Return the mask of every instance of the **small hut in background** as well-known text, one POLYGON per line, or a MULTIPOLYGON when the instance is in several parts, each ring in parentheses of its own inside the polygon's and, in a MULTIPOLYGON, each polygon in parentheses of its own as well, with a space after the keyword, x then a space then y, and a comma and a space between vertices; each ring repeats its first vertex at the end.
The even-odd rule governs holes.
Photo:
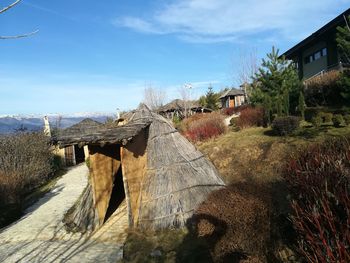
POLYGON ((66 225, 75 230, 93 229, 102 225, 125 198, 128 214, 129 226, 133 227, 157 229, 184 226, 187 220, 200 203, 204 201, 210 192, 221 188, 225 185, 213 164, 204 157, 191 143, 175 130, 171 123, 160 115, 152 112, 143 104, 137 110, 129 114, 128 122, 124 125, 100 129, 96 132, 82 134, 78 136, 64 136, 57 139, 61 148, 69 145, 88 146, 90 157, 90 183, 79 203, 75 205, 69 219, 65 221, 66 225))
POLYGON ((244 104, 245 102, 245 92, 244 90, 240 90, 233 88, 227 91, 220 97, 222 108, 232 108, 240 106, 244 104))
MULTIPOLYGON (((64 165, 69 166, 73 166, 83 162, 89 157, 88 146, 80 147, 76 144, 67 145, 66 146, 59 151, 59 155, 60 155, 63 161, 64 165)), ((78 137, 84 134, 95 132, 102 127, 102 124, 89 118, 87 118, 74 125, 63 130, 59 132, 59 137, 78 137)))
POLYGON ((203 113, 212 112, 212 110, 201 106, 195 101, 186 101, 178 99, 176 99, 161 107, 157 110, 157 113, 167 118, 168 119, 173 119, 175 116, 181 119, 185 117, 191 116, 194 114, 199 113, 203 113))

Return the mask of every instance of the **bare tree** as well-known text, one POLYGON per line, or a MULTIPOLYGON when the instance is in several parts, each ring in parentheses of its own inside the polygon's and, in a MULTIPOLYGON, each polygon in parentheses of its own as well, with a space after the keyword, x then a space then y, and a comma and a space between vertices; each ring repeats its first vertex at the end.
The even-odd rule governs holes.
MULTIPOLYGON (((39 31, 37 30, 31 32, 23 34, 11 36, 0 36, 0 39, 14 39, 26 37, 30 36, 37 33, 39 31)), ((12 8, 20 2, 22 1, 20 0, 16 0, 16 1, 9 5, 1 9, 0 10, 0 14, 1 14, 7 11, 12 8)))
POLYGON ((188 113, 190 109, 191 105, 191 95, 192 85, 190 84, 186 84, 182 86, 178 89, 178 93, 179 92, 182 102, 183 100, 184 112, 184 116, 187 117, 188 117, 188 113))
POLYGON ((165 90, 155 88, 150 85, 151 86, 146 87, 144 91, 144 97, 143 101, 151 110, 155 110, 164 105, 165 100, 166 98, 166 94, 165 90))
POLYGON ((258 66, 257 51, 256 49, 253 49, 249 51, 240 52, 240 60, 238 78, 239 84, 250 83, 252 82, 252 78, 258 70, 258 66))

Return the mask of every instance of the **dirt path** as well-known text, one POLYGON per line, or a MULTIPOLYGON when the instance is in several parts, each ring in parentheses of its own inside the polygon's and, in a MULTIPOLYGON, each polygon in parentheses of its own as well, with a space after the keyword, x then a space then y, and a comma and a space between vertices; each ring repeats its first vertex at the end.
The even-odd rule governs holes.
POLYGON ((122 245, 126 237, 127 219, 125 204, 122 204, 101 229, 89 235, 73 234, 67 233, 64 228, 62 222, 62 218, 66 211, 73 205, 84 189, 87 183, 87 175, 88 171, 85 165, 81 165, 68 171, 57 183, 53 189, 35 204, 25 211, 25 215, 19 220, 0 232, 0 262, 111 262, 115 262, 122 257, 122 245))

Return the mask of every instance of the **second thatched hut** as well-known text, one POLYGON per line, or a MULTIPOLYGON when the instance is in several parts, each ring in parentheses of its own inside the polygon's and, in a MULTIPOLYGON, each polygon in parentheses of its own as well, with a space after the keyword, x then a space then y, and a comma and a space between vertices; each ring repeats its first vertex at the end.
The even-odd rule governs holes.
POLYGON ((68 224, 79 230, 96 228, 104 223, 125 197, 127 206, 129 226, 133 227, 157 229, 172 227, 184 226, 187 220, 193 213, 200 203, 204 201, 210 192, 221 188, 225 185, 214 166, 186 139, 163 117, 150 111, 146 106, 142 105, 128 117, 128 121, 125 125, 107 128, 88 134, 83 134, 78 137, 67 136, 58 138, 58 142, 61 147, 68 145, 88 146, 90 158, 90 183, 79 204, 75 206, 68 224))

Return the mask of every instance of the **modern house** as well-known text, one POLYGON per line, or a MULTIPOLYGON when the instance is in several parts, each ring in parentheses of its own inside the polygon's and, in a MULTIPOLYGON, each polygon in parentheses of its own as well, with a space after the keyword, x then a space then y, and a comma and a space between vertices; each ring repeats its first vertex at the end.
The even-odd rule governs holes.
POLYGON ((283 54, 286 58, 292 60, 296 63, 299 73, 300 79, 305 80, 324 73, 331 70, 338 70, 342 68, 342 62, 340 59, 337 49, 336 37, 337 27, 346 25, 346 19, 350 14, 350 9, 348 9, 341 14, 312 34, 291 48, 283 54))
POLYGON ((245 102, 245 92, 242 90, 240 90, 233 88, 224 93, 220 98, 222 106, 222 108, 232 108, 240 106, 244 104, 245 102))

